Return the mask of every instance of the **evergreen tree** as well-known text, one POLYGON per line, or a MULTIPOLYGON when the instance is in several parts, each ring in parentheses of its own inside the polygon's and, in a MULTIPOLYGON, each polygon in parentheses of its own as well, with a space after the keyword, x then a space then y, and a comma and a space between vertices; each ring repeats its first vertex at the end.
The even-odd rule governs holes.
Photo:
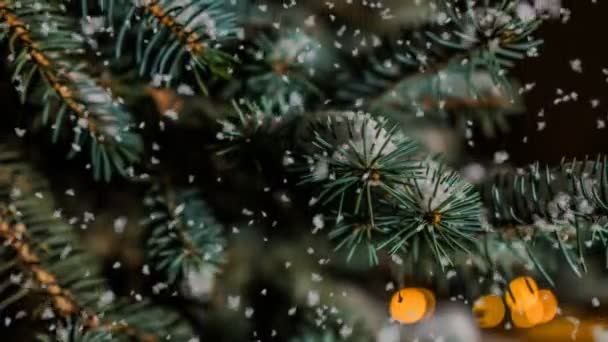
MULTIPOLYGON (((558 1, 504 0, 336 1, 172 0, 0 0, 3 81, 13 86, 8 94, 0 143, 0 312, 9 340, 82 341, 275 341, 389 341, 440 334, 469 336, 448 325, 438 332, 423 322, 445 319, 439 308, 451 299, 468 308, 458 315, 472 321, 470 304, 480 318, 504 303, 502 299, 488 308, 477 299, 494 293, 504 300, 512 315, 500 325, 532 326, 532 305, 543 305, 542 324, 551 320, 545 287, 559 293, 565 267, 582 283, 590 278, 608 250, 608 161, 604 155, 564 160, 556 165, 540 161, 518 168, 504 165, 505 153, 494 153, 495 162, 470 153, 468 147, 508 133, 510 120, 525 112, 525 89, 511 71, 543 50, 538 28, 569 15, 558 1), (417 324, 406 330, 394 321, 417 324), (417 294, 425 310, 413 305, 417 294)), ((484 317, 470 327, 475 339, 480 327, 498 326, 484 317)))

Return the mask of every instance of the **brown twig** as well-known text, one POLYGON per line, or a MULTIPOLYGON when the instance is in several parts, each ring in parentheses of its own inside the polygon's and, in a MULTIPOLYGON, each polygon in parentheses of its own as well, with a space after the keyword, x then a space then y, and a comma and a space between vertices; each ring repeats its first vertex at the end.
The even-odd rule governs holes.
POLYGON ((19 263, 29 270, 33 276, 33 280, 42 291, 51 298, 54 310, 60 317, 65 318, 76 316, 85 317, 84 328, 94 330, 102 329, 114 334, 124 334, 137 340, 143 342, 157 342, 158 338, 154 335, 141 331, 134 327, 122 322, 110 322, 102 320, 98 314, 90 310, 79 305, 70 291, 64 288, 59 284, 55 275, 42 267, 40 259, 32 247, 28 244, 26 226, 22 223, 17 223, 13 224, 9 223, 7 212, 0 214, 0 238, 16 252, 19 263))
POLYGON ((186 45, 189 51, 193 54, 199 55, 203 53, 205 49, 205 46, 201 40, 201 37, 191 29, 180 23, 168 13, 165 10, 157 1, 151 1, 144 6, 147 11, 162 25, 169 29, 175 36, 179 40, 186 45))
POLYGON ((422 99, 422 106, 424 110, 438 109, 439 108, 449 110, 457 110, 470 108, 485 109, 495 109, 508 108, 511 102, 505 96, 492 95, 479 98, 460 98, 452 97, 441 100, 437 100, 430 97, 426 97, 422 99))
POLYGON ((32 37, 25 22, 21 20, 17 14, 4 2, 0 2, 0 20, 6 23, 11 31, 13 31, 21 42, 27 49, 29 54, 32 59, 42 71, 42 75, 59 96, 77 116, 86 119, 86 123, 89 131, 93 133, 99 133, 96 123, 89 116, 86 110, 86 106, 78 101, 75 97, 72 90, 60 80, 73 81, 65 74, 60 75, 53 67, 53 60, 47 56, 39 49, 37 44, 32 37))

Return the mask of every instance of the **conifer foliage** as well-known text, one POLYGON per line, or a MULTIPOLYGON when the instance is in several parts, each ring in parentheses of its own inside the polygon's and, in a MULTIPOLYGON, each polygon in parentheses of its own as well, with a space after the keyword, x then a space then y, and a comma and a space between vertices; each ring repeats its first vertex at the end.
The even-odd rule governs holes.
POLYGON ((354 2, 219 0, 0 0, 0 22, 4 77, 18 103, 2 112, 12 126, 0 131, 0 317, 7 327, 27 316, 30 335, 44 341, 174 341, 223 340, 370 341, 393 323, 387 315, 388 298, 380 289, 423 282, 439 292, 418 291, 421 301, 455 297, 448 289, 457 278, 468 302, 487 290, 508 291, 507 284, 523 272, 553 286, 563 263, 580 279, 590 270, 587 262, 608 248, 608 161, 604 155, 547 166, 539 162, 523 168, 489 167, 476 175, 463 146, 455 155, 424 140, 428 127, 455 132, 456 142, 472 141, 473 132, 481 131, 487 138, 508 130, 507 121, 524 110, 521 89, 511 70, 521 62, 540 55, 544 41, 534 35, 543 24, 561 15, 541 0, 444 0, 354 2), (363 10, 383 24, 358 27, 355 12, 363 10))

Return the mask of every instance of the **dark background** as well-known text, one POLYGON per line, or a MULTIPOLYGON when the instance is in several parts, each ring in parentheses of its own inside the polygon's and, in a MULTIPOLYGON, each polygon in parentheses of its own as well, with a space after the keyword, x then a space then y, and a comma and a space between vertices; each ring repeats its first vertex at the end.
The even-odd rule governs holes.
MULTIPOLYGON (((557 21, 545 23, 537 35, 546 42, 540 49, 540 57, 527 59, 520 63, 514 71, 516 77, 522 84, 535 83, 534 88, 525 94, 526 112, 522 115, 513 117, 510 123, 511 130, 492 139, 481 140, 477 137, 475 146, 470 152, 479 159, 491 158, 496 150, 505 150, 509 152, 511 162, 516 165, 523 165, 537 160, 554 164, 558 163, 562 157, 581 157, 608 152, 608 75, 601 70, 606 68, 608 74, 608 50, 605 35, 608 31, 608 0, 573 0, 564 2, 563 6, 571 11, 570 19, 566 24, 557 21), (572 92, 578 93, 578 99, 555 105, 554 100, 572 92), (580 59, 583 71, 577 74, 570 66, 570 61, 580 59), (598 130, 598 120, 605 120, 607 127, 598 130), (593 109, 591 103, 593 99, 599 100, 599 106, 593 109), (545 129, 538 131, 539 122, 545 122, 545 129), (556 89, 562 89, 564 94, 558 94, 556 89), (542 109, 545 116, 538 117, 542 109), (527 143, 522 141, 527 136, 527 143)), ((29 114, 16 109, 19 105, 4 63, 0 73, 0 114, 11 117, 4 121, 1 133, 14 134, 14 129, 20 121, 19 117, 14 117, 15 113, 29 114)), ((109 191, 96 201, 97 205, 125 209, 139 195, 122 193, 118 187, 109 191)), ((61 174, 65 168, 74 167, 75 163, 55 163, 50 173, 61 174)), ((114 286, 128 288, 133 284, 122 284, 116 279, 127 279, 122 275, 115 275, 114 286)), ((268 299, 259 306, 264 307, 270 312, 275 311, 268 303, 274 302, 268 299)), ((225 206, 232 206, 237 210, 243 206, 238 203, 226 201, 225 206)), ((223 193, 211 192, 222 199, 223 193)), ((105 188, 101 185, 97 190, 105 188)), ((115 250, 120 247, 108 248, 115 250)))
POLYGON ((571 9, 571 19, 565 24, 557 21, 545 23, 537 35, 546 41, 541 50, 540 57, 527 59, 517 66, 515 74, 522 84, 535 83, 535 87, 524 96, 527 108, 525 115, 516 118, 511 124, 511 131, 496 139, 490 140, 487 144, 477 143, 476 152, 491 155, 497 148, 507 150, 513 164, 524 164, 538 160, 557 164, 562 157, 578 157, 608 152, 608 128, 597 129, 597 119, 608 120, 608 76, 601 71, 608 68, 608 50, 604 36, 608 31, 608 2, 603 0, 573 0, 564 2, 563 7, 571 9), (558 88, 563 90, 564 94, 578 93, 578 100, 554 105, 554 99, 564 96, 556 94, 558 88), (581 59, 583 73, 576 73, 570 66, 570 60, 581 59), (541 131, 537 130, 540 121, 546 121, 546 127, 541 131), (593 108, 590 101, 596 99, 600 101, 599 107, 593 108), (544 108, 544 117, 537 116, 544 108), (527 135, 527 143, 522 142, 527 135))

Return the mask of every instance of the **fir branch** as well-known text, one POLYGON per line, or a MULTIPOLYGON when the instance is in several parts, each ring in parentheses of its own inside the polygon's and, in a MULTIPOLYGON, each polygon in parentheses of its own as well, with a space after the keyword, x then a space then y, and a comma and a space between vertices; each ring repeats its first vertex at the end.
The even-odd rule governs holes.
POLYGON ((295 159, 291 152, 298 143, 298 129, 306 125, 302 123, 306 120, 305 114, 297 110, 284 113, 277 108, 274 101, 262 97, 258 102, 253 103, 245 101, 242 106, 233 101, 233 110, 225 110, 222 118, 215 121, 220 125, 215 132, 216 142, 211 145, 210 149, 215 155, 214 161, 219 170, 241 170, 246 169, 255 172, 264 178, 255 178, 262 183, 268 182, 275 183, 285 170, 294 168, 295 159))
POLYGON ((439 112, 444 117, 453 108, 445 103, 460 99, 458 107, 472 105, 466 109, 476 111, 480 109, 491 112, 480 119, 492 122, 492 111, 499 115, 518 109, 518 97, 507 75, 507 68, 514 65, 513 61, 522 59, 527 55, 535 56, 537 47, 543 42, 530 37, 540 24, 540 20, 525 21, 516 15, 514 7, 517 1, 508 0, 498 7, 489 3, 467 2, 464 6, 467 10, 455 10, 457 1, 439 0, 436 24, 404 33, 396 39, 387 39, 381 46, 365 56, 362 65, 353 66, 354 72, 340 75, 340 83, 347 85, 338 89, 337 96, 339 102, 352 103, 373 112, 396 116, 415 113, 419 116, 439 112), (485 80, 479 84, 479 76, 487 75, 491 80, 489 86, 485 80), (488 16, 496 19, 488 22, 488 16), (500 101, 493 100, 500 97, 500 101))
POLYGON ((331 72, 331 62, 336 58, 330 54, 329 49, 321 49, 322 43, 309 33, 298 30, 285 28, 285 31, 255 32, 250 42, 246 47, 242 62, 243 66, 240 73, 224 87, 222 96, 227 97, 241 98, 262 97, 271 103, 270 110, 286 113, 296 110, 302 111, 309 108, 311 104, 321 102, 322 94, 320 88, 321 79, 327 72, 331 72))
POLYGON ((262 97, 259 104, 249 102, 242 106, 238 105, 234 100, 232 103, 232 110, 227 113, 222 119, 217 120, 220 128, 216 135, 218 142, 214 148, 216 155, 221 156, 230 157, 236 160, 247 154, 251 155, 252 150, 247 148, 247 146, 255 145, 269 139, 269 137, 273 137, 273 143, 275 147, 280 134, 295 119, 300 117, 300 113, 287 113, 277 112, 274 101, 264 97, 262 97))
POLYGON ((586 158, 581 161, 564 159, 559 167, 553 167, 536 163, 515 172, 499 173, 487 184, 482 187, 488 210, 488 221, 497 227, 515 227, 516 232, 524 238, 527 244, 533 244, 540 240, 546 241, 560 250, 573 271, 580 276, 587 267, 585 263, 585 249, 597 245, 608 248, 608 171, 608 161, 605 156, 599 155, 594 160, 586 158))
POLYGON ((400 134, 396 127, 386 128, 386 121, 373 119, 369 114, 349 112, 328 112, 324 120, 314 121, 310 127, 313 135, 312 146, 306 158, 307 168, 299 185, 318 185, 318 191, 309 203, 321 205, 331 216, 335 226, 330 233, 330 238, 339 240, 336 248, 349 247, 347 260, 353 256, 358 246, 366 244, 370 263, 374 264, 378 263, 374 241, 380 235, 384 234, 386 230, 378 226, 376 218, 383 199, 395 197, 398 189, 420 176, 420 168, 416 158, 419 149, 414 142, 400 134))
POLYGON ((55 311, 63 317, 68 317, 79 312, 78 306, 74 301, 70 292, 60 287, 53 275, 39 265, 40 259, 33 250, 23 236, 26 232, 25 226, 21 223, 10 225, 9 208, 2 208, 0 223, 0 238, 5 242, 5 246, 10 246, 16 254, 17 262, 21 264, 23 268, 28 270, 32 274, 38 288, 47 294, 52 300, 55 311))
POLYGON ((397 127, 386 128, 386 124, 381 118, 377 121, 367 114, 350 112, 337 112, 328 114, 326 122, 320 121, 311 126, 314 136, 312 153, 307 157, 309 169, 302 179, 301 184, 314 183, 321 185, 321 190, 316 199, 323 205, 331 204, 338 211, 337 218, 341 217, 345 211, 355 216, 365 213, 371 225, 375 225, 373 208, 378 200, 384 196, 393 196, 396 187, 408 183, 418 176, 419 167, 414 158, 418 149, 414 142, 398 133, 397 127))
MULTIPOLYGON (((229 78, 232 72, 233 58, 212 45, 233 38, 235 33, 235 18, 220 1, 207 0, 197 1, 189 0, 177 1, 159 0, 161 1, 143 1, 141 5, 136 2, 132 4, 125 4, 129 9, 126 18, 122 18, 123 23, 120 28, 116 43, 116 58, 121 57, 127 50, 127 34, 132 31, 135 35, 135 58, 140 76, 148 75, 158 82, 159 78, 167 80, 167 84, 180 79, 184 71, 182 66, 186 65, 185 71, 191 70, 201 90, 206 93, 205 78, 209 74, 229 78)), ((112 4, 116 0, 106 0, 112 4)), ((113 13, 107 13, 111 17, 113 13)))
POLYGON ((150 191, 144 202, 147 210, 147 217, 142 223, 149 231, 150 236, 147 241, 147 256, 156 269, 165 273, 169 283, 175 284, 176 280, 187 279, 192 273, 209 272, 214 273, 218 271, 218 267, 223 261, 223 251, 225 247, 225 242, 221 235, 222 227, 211 215, 208 209, 197 191, 190 189, 182 189, 174 190, 168 187, 164 190, 160 185, 156 184, 150 191))
POLYGON ((142 143, 139 136, 130 130, 131 119, 129 114, 102 88, 86 74, 82 63, 82 57, 85 51, 83 38, 74 32, 74 24, 64 13, 61 7, 49 4, 42 4, 28 0, 17 8, 5 2, 0 3, 0 21, 4 23, 7 32, 14 70, 13 79, 20 82, 18 89, 21 93, 23 103, 28 95, 33 95, 28 90, 32 85, 35 74, 39 74, 42 80, 43 96, 39 100, 43 103, 42 120, 45 124, 53 116, 53 141, 57 140, 65 126, 69 126, 73 131, 72 156, 80 151, 83 146, 88 145, 90 149, 90 156, 95 179, 110 180, 114 171, 126 176, 128 165, 139 161, 142 150, 142 143), (49 19, 56 20, 56 24, 52 25, 48 23, 49 19))
MULTIPOLYGON (((10 219, 9 208, 4 208, 0 222, 0 238, 5 242, 5 246, 10 246, 16 254, 16 259, 22 269, 26 270, 32 275, 31 279, 35 282, 36 288, 51 299, 54 310, 60 317, 67 319, 74 317, 85 317, 83 327, 89 330, 95 330, 106 331, 113 334, 131 337, 138 341, 156 341, 157 339, 155 335, 141 331, 137 328, 123 322, 107 321, 101 318, 103 314, 96 313, 87 308, 81 307, 70 290, 61 286, 55 274, 41 266, 41 259, 34 251, 39 248, 31 247, 27 237, 27 229, 23 223, 8 224, 14 219, 10 219)), ((2 308, 28 294, 29 291, 21 291, 2 302, 2 308)), ((100 283, 102 280, 89 279, 81 284, 87 284, 91 282, 100 283)), ((74 283, 73 286, 83 290, 82 286, 74 283)), ((23 284, 24 289, 28 286, 23 284)))
POLYGON ((451 255, 458 251, 474 254, 477 237, 483 233, 481 222, 481 207, 480 196, 474 186, 461 179, 457 173, 448 169, 444 165, 432 160, 422 162, 425 167, 424 177, 415 180, 410 184, 397 189, 394 198, 394 207, 386 209, 378 219, 379 226, 387 230, 390 237, 377 248, 383 248, 389 245, 391 254, 407 250, 412 245, 425 245, 441 266, 453 265, 451 255))
MULTIPOLYGON (((49 298, 58 317, 65 320, 80 318, 86 329, 96 331, 106 331, 119 340, 158 341, 169 336, 177 338, 189 334, 188 329, 178 324, 175 315, 155 308, 146 301, 130 304, 123 300, 116 300, 102 277, 95 257, 83 248, 71 228, 59 218, 60 212, 54 210, 52 196, 46 189, 44 179, 19 160, 19 154, 6 153, 0 147, 0 202, 2 206, 0 229, 0 237, 6 243, 1 255, 6 261, 2 268, 6 271, 16 267, 31 276, 36 288, 49 298), (153 322, 149 321, 149 317, 157 317, 153 322)), ((31 289, 24 282, 20 282, 21 288, 12 296, 7 298, 2 304, 2 309, 18 301, 29 293, 31 289)), ((3 284, 12 284, 10 279, 3 284)))
POLYGON ((608 215, 608 164, 607 157, 599 155, 594 159, 585 158, 581 161, 564 159, 558 167, 535 163, 523 169, 496 174, 490 182, 484 185, 483 190, 490 211, 488 219, 496 226, 512 224, 519 225, 540 224, 544 223, 557 225, 572 224, 576 218, 593 222, 601 220, 608 215))
POLYGON ((147 82, 143 82, 137 75, 129 74, 119 74, 106 70, 101 77, 103 84, 116 96, 124 100, 126 106, 130 108, 143 105, 147 108, 141 111, 144 121, 141 125, 156 124, 160 118, 162 122, 161 126, 165 126, 216 131, 216 120, 226 113, 231 106, 229 102, 216 99, 206 96, 193 94, 187 86, 188 92, 180 89, 154 87, 147 82), (154 103, 154 108, 148 109, 147 103, 154 103))
POLYGON ((385 237, 389 230, 374 223, 370 223, 368 218, 363 215, 357 217, 346 213, 341 217, 337 218, 335 225, 328 235, 331 240, 336 240, 336 246, 334 250, 338 251, 345 247, 348 251, 346 259, 349 262, 356 254, 360 246, 363 247, 367 256, 368 260, 371 265, 375 265, 379 264, 379 258, 377 254, 377 245, 382 237, 385 237))

